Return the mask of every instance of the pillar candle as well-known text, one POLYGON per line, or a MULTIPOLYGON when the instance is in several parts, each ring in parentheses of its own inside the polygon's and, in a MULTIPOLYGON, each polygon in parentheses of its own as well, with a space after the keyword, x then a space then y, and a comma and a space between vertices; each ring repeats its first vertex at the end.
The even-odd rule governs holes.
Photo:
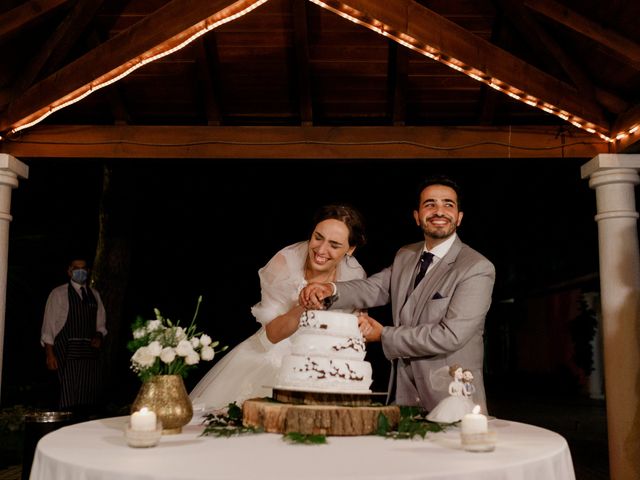
POLYGON ((488 421, 486 416, 479 413, 480 409, 479 405, 476 405, 471 413, 464 415, 461 422, 461 432, 463 435, 472 434, 480 434, 488 432, 488 421))
POLYGON ((151 411, 146 407, 142 407, 139 411, 135 412, 131 415, 130 421, 132 430, 143 431, 154 431, 156 428, 156 416, 155 412, 151 411))

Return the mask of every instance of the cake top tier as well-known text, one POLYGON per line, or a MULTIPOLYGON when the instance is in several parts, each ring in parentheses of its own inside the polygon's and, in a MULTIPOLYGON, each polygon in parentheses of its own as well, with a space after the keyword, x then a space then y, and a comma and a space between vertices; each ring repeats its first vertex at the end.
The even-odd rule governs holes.
POLYGON ((356 315, 347 313, 318 310, 307 310, 301 315, 299 325, 300 332, 316 333, 322 335, 328 335, 352 337, 360 337, 361 335, 358 325, 358 319, 356 315))

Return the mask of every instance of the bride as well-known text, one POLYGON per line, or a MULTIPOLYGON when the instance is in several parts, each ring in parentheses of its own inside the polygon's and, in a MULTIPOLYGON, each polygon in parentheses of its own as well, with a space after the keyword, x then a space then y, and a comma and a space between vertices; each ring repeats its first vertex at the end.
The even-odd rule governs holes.
POLYGON ((314 218, 314 227, 309 239, 283 248, 258 272, 261 286, 261 301, 252 307, 251 312, 262 326, 257 332, 230 351, 203 377, 189 394, 196 414, 223 408, 235 401, 240 406, 245 399, 270 396, 283 357, 291 352, 290 336, 296 333, 300 316, 305 309, 298 304, 298 295, 302 288, 311 282, 329 282, 365 278, 365 272, 352 255, 356 247, 365 244, 364 226, 361 215, 352 207, 340 205, 327 205, 319 209, 314 218))

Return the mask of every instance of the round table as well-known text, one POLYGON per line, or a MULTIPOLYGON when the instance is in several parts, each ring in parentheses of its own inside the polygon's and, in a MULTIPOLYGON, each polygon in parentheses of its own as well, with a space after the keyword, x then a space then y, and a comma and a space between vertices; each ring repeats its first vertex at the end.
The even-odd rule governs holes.
POLYGON ((498 419, 489 421, 490 429, 497 433, 495 451, 478 453, 464 451, 461 447, 458 427, 451 427, 444 432, 428 434, 424 440, 396 440, 376 436, 328 437, 328 443, 323 445, 294 445, 284 442, 281 435, 264 433, 224 438, 201 436, 203 426, 187 425, 181 434, 163 436, 157 446, 150 448, 134 448, 127 446, 123 432, 129 417, 115 417, 67 426, 46 435, 38 442, 30 480, 156 480, 160 479, 193 480, 215 479, 306 480, 378 480, 382 479, 405 480, 427 479, 432 480, 574 480, 575 476, 569 449, 565 439, 554 432, 530 425, 498 419))

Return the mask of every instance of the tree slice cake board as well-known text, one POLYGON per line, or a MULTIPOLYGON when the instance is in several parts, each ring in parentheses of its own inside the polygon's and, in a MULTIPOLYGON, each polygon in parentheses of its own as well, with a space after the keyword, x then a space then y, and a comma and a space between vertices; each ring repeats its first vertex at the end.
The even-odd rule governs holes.
POLYGON ((283 434, 295 432, 303 434, 315 434, 343 436, 369 435, 376 432, 380 414, 385 416, 391 428, 397 427, 400 417, 399 407, 373 404, 371 400, 372 393, 361 394, 335 394, 323 392, 309 392, 275 389, 273 399, 259 398, 246 400, 242 405, 244 426, 262 427, 266 432, 283 434))

